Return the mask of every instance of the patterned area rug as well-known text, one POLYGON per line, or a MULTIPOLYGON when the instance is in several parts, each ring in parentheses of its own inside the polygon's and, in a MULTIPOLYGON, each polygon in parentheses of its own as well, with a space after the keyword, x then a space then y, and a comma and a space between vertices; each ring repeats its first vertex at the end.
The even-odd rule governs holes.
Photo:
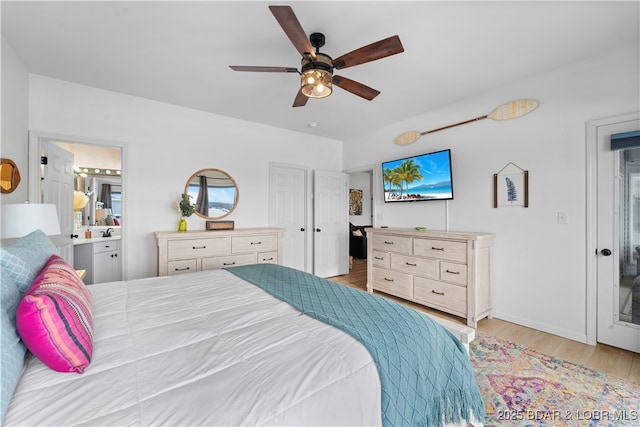
POLYGON ((485 402, 487 417, 485 426, 602 426, 640 426, 640 386, 629 382, 611 377, 604 373, 570 362, 549 356, 509 341, 478 332, 476 338, 471 345, 471 358, 476 378, 485 402))

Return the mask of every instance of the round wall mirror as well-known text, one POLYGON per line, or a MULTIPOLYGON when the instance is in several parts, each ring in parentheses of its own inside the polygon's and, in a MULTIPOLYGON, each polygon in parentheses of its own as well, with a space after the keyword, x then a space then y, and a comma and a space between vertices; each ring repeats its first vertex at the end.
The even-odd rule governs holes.
POLYGON ((199 170, 190 177, 185 187, 185 194, 191 195, 191 202, 198 204, 198 209, 194 212, 196 215, 209 220, 221 219, 231 214, 238 204, 239 196, 238 186, 233 178, 228 174, 222 170, 210 168, 199 170))
POLYGON ((2 193, 10 193, 14 191, 17 187, 21 179, 20 174, 18 168, 16 164, 13 160, 5 158, 1 158, 0 161, 0 188, 2 193))

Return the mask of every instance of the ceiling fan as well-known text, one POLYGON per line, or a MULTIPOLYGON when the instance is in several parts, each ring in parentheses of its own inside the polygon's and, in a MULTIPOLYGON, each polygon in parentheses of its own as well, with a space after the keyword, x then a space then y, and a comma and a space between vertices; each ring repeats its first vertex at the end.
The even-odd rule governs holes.
POLYGON ((245 66, 229 66, 236 71, 299 73, 301 85, 293 103, 293 107, 298 107, 306 105, 308 98, 323 98, 331 95, 333 85, 368 100, 375 98, 380 92, 363 84, 347 78, 333 74, 334 69, 342 69, 372 61, 403 52, 404 49, 398 36, 393 36, 365 46, 333 59, 328 55, 318 50, 325 44, 325 36, 321 33, 312 33, 308 39, 302 27, 290 6, 273 6, 269 8, 282 28, 302 57, 301 64, 301 70, 291 67, 245 66))

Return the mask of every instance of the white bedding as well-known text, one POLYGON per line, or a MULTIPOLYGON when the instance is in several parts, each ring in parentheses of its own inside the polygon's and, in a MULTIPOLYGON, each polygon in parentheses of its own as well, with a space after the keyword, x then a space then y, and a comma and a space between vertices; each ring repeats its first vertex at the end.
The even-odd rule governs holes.
POLYGON ((380 405, 380 384, 376 367, 369 353, 359 342, 341 331, 304 315, 258 288, 223 270, 91 285, 94 319, 94 350, 92 362, 83 374, 54 372, 33 357, 29 357, 4 421, 5 425, 288 425, 377 425, 381 424, 380 405))

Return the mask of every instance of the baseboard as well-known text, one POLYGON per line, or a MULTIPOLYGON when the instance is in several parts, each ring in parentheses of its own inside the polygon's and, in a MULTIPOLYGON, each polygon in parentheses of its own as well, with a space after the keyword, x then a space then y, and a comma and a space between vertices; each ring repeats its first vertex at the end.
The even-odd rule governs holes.
POLYGON ((550 325, 535 322, 515 316, 499 312, 494 312, 493 317, 509 322, 534 329, 551 334, 583 343, 588 345, 586 333, 580 334, 550 325))

